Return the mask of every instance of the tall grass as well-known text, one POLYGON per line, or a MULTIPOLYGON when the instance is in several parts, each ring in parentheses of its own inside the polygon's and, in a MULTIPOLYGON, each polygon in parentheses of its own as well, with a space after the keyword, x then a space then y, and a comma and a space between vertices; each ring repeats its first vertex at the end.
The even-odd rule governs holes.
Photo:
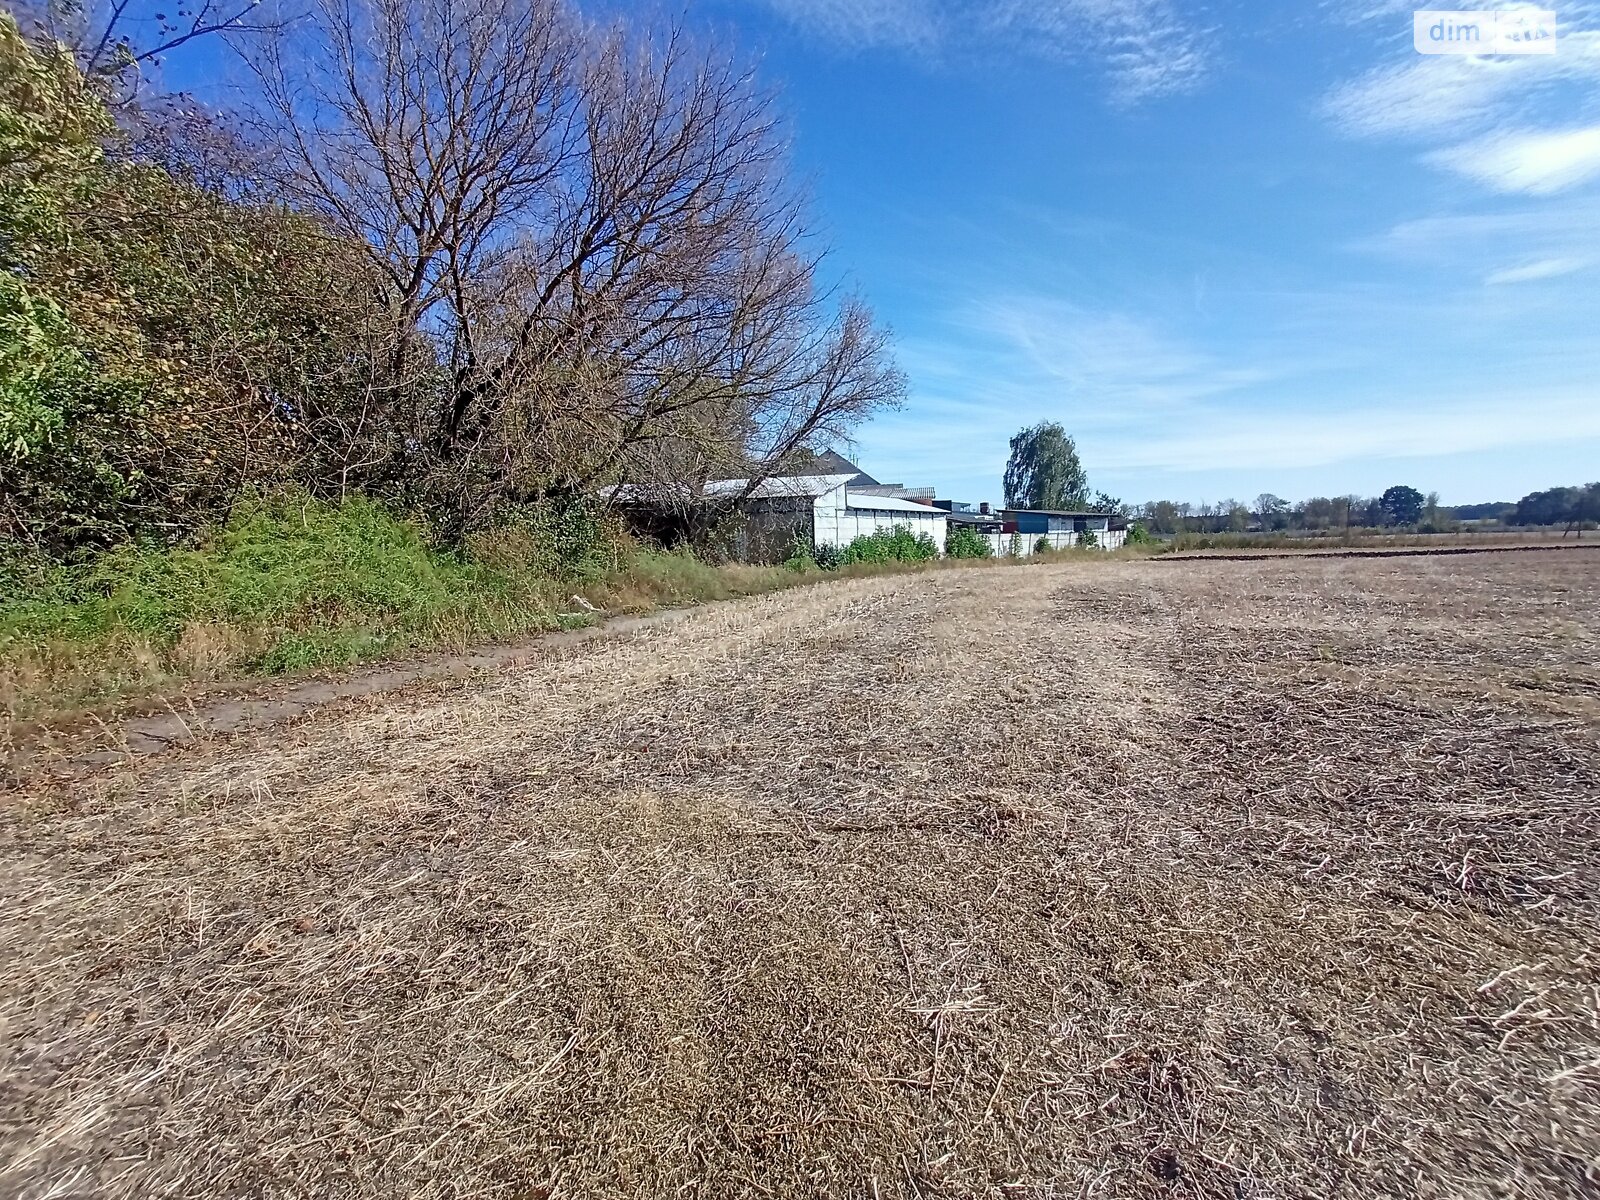
POLYGON ((247 500, 226 525, 192 547, 125 546, 83 566, 50 565, 14 558, 0 573, 0 705, 11 718, 62 709, 173 681, 203 680, 351 663, 418 646, 464 643, 561 626, 559 581, 478 563, 431 548, 415 528, 360 497, 331 506, 304 496, 247 500))

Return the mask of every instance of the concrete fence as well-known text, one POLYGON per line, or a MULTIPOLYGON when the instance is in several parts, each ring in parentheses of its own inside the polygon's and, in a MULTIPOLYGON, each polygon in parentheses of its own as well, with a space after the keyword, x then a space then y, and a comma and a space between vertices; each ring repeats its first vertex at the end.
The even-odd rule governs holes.
MULTIPOLYGON (((1010 556, 1014 540, 1018 556, 1026 557, 1034 554, 1042 538, 1052 550, 1071 549, 1078 545, 1084 535, 1072 532, 1057 532, 1044 534, 1013 534, 998 533, 978 535, 987 541, 997 556, 1010 556)), ((1119 548, 1125 543, 1126 531, 1096 531, 1097 548, 1108 551, 1119 548)))

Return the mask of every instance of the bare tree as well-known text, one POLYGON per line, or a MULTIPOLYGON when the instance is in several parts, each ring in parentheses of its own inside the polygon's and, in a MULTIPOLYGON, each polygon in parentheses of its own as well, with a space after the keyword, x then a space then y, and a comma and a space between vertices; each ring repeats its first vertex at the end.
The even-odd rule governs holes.
POLYGON ((282 28, 282 22, 262 19, 262 0, 193 0, 188 4, 174 4, 170 10, 146 14, 129 0, 25 0, 17 6, 20 23, 33 37, 67 46, 86 75, 109 82, 114 101, 132 98, 147 67, 159 66, 167 55, 196 40, 217 35, 276 31, 282 28))
POLYGON ((315 0, 307 22, 249 55, 264 99, 253 116, 258 137, 279 149, 285 192, 370 248, 396 328, 397 355, 430 362, 441 378, 434 404, 416 413, 413 437, 464 529, 501 503, 559 490, 585 492, 624 480, 694 485, 709 470, 757 482, 806 441, 838 437, 876 408, 898 401, 905 383, 888 361, 884 335, 858 300, 837 303, 816 284, 817 259, 806 247, 799 202, 784 182, 781 142, 770 103, 737 65, 699 51, 675 28, 650 36, 621 25, 598 31, 582 26, 554 0, 315 0))

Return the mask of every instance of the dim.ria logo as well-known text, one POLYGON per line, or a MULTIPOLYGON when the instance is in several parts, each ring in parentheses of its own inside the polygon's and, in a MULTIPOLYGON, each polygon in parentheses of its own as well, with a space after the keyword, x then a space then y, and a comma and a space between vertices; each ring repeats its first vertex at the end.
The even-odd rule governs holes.
POLYGON ((1554 11, 1538 9, 1513 9, 1498 11, 1464 10, 1419 10, 1414 13, 1414 39, 1417 52, 1428 55, 1456 54, 1473 55, 1552 54, 1558 52, 1557 17, 1554 11))

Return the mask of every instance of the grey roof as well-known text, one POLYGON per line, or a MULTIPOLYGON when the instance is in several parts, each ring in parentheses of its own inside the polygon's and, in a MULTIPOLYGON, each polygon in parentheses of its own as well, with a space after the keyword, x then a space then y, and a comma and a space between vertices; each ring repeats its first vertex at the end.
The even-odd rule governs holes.
POLYGON ((1114 514, 1098 511, 1074 510, 1059 510, 1012 508, 1002 508, 1000 512, 1010 514, 1030 513, 1057 517, 1084 518, 1109 518, 1114 514))
MULTIPOLYGON (((842 473, 835 474, 774 477, 761 481, 747 498, 754 499, 793 498, 816 498, 850 482, 850 476, 842 473)), ((710 481, 704 489, 707 497, 739 497, 749 485, 749 480, 735 480, 710 481)))
POLYGON ((814 463, 802 473, 808 475, 833 475, 846 474, 850 476, 849 483, 858 486, 880 486, 879 481, 862 471, 857 464, 833 451, 829 450, 816 455, 814 463))
MULTIPOLYGON (((847 483, 850 476, 840 474, 832 475, 772 477, 758 483, 746 499, 814 499, 847 483)), ((690 500, 690 490, 681 484, 653 485, 625 484, 615 490, 615 501, 624 504, 646 504, 670 500, 680 504, 690 500)), ((750 483, 749 479, 712 480, 704 486, 701 497, 730 499, 742 496, 750 483)))
POLYGON ((948 516, 944 511, 930 505, 893 497, 856 494, 846 487, 846 506, 851 509, 908 512, 934 516, 948 516))

